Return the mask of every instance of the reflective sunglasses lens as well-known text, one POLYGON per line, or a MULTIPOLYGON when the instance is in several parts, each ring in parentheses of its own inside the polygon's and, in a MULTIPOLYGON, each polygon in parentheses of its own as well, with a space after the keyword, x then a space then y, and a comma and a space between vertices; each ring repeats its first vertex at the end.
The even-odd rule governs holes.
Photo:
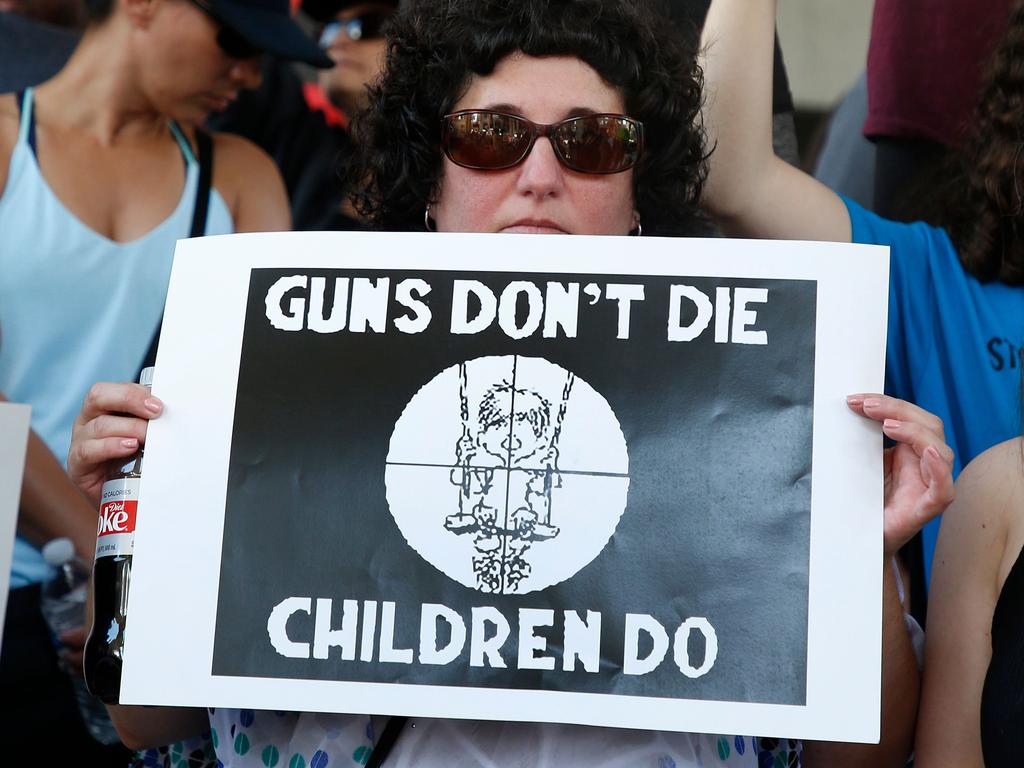
POLYGON ((391 15, 390 13, 371 12, 343 21, 337 20, 328 23, 324 26, 319 39, 320 46, 325 49, 331 46, 337 39, 343 30, 350 41, 356 41, 378 39, 383 36, 384 27, 391 15))
POLYGON ((641 144, 639 124, 630 119, 617 116, 595 115, 574 119, 560 125, 553 132, 558 153, 567 166, 575 170, 587 173, 617 173, 632 167, 639 159, 641 144))
POLYGON ((333 21, 324 25, 319 38, 319 44, 321 48, 326 49, 332 45, 341 31, 342 26, 340 22, 333 21))
POLYGON ((526 156, 533 139, 533 133, 530 125, 523 120, 512 116, 486 112, 469 112, 449 116, 445 122, 444 144, 446 153, 453 162, 464 167, 495 170, 514 166, 526 156))
POLYGON ((363 24, 361 18, 354 18, 343 23, 342 26, 344 28, 349 39, 353 41, 358 41, 363 39, 363 24))

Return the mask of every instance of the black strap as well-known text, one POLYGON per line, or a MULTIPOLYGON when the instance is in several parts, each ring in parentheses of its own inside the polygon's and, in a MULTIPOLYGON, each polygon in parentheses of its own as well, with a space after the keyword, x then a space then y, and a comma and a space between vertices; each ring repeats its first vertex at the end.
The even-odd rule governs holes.
POLYGON ((213 149, 212 140, 209 134, 201 129, 197 128, 195 134, 198 153, 199 175, 190 233, 189 237, 199 237, 205 234, 210 195, 212 183, 213 159, 213 149))
MULTIPOLYGON (((213 160, 213 145, 211 136, 201 129, 195 128, 195 134, 199 167, 199 176, 197 186, 189 237, 199 237, 205 234, 212 186, 213 160)), ((139 370, 155 365, 156 358, 162 324, 162 317, 139 370)))
MULTIPOLYGON (((35 117, 34 112, 29 115, 27 142, 33 154, 37 156, 36 142, 35 117)), ((27 90, 19 90, 16 95, 16 102, 19 107, 20 114, 24 114, 27 107, 27 90)))
POLYGON ((388 721, 364 768, 380 768, 391 751, 396 741, 407 721, 408 717, 391 716, 388 721))

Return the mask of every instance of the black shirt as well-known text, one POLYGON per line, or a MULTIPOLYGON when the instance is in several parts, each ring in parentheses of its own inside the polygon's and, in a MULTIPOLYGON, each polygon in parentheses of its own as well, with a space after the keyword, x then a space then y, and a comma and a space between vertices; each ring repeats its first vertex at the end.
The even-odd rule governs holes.
POLYGON ((981 706, 981 734, 984 762, 987 768, 1021 765, 1020 729, 1024 722, 1024 557, 1019 555, 1004 584, 995 608, 992 625, 992 656, 983 687, 981 706))

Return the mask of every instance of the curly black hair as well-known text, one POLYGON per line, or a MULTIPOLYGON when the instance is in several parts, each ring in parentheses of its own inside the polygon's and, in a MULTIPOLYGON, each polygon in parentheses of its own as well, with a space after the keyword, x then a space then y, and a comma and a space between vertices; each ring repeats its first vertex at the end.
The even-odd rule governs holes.
POLYGON ((392 20, 388 36, 387 67, 381 82, 371 87, 368 109, 355 120, 358 149, 348 174, 355 209, 380 229, 405 231, 423 229, 425 207, 435 194, 442 175, 441 117, 451 111, 475 75, 486 76, 507 55, 518 52, 533 56, 564 55, 577 57, 593 68, 605 81, 621 90, 627 113, 644 124, 645 152, 634 172, 635 202, 645 233, 669 235, 688 231, 702 218, 697 205, 706 174, 705 136, 699 119, 703 78, 690 40, 649 0, 409 0, 392 20))
POLYGON ((1024 0, 1017 0, 1011 4, 1005 32, 987 63, 972 123, 966 129, 963 146, 949 152, 913 185, 901 212, 907 220, 919 218, 946 229, 957 251, 964 270, 983 282, 997 281, 1014 286, 1024 286, 1024 119, 1024 0))

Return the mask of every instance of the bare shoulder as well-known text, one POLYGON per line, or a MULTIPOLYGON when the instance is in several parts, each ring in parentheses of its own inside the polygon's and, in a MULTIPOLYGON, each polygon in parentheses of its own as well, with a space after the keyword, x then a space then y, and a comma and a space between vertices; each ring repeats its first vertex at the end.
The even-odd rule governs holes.
POLYGON ((1024 443, 1021 438, 1015 438, 999 444, 987 450, 972 460, 959 476, 958 483, 958 496, 966 494, 969 500, 985 502, 988 507, 1007 512, 1012 511, 1015 502, 1024 500, 1024 443))
POLYGON ((17 141, 20 119, 20 113, 15 94, 0 94, 0 193, 6 184, 10 155, 17 141))
POLYGON ((944 517, 949 517, 951 526, 964 534, 993 539, 995 544, 1001 548, 1003 555, 999 568, 999 585, 1003 583, 1024 543, 1024 441, 1019 437, 996 445, 976 457, 961 473, 957 482, 957 498, 944 517))
POLYGON ((221 172, 230 178, 272 173, 276 173, 276 167, 271 157, 262 149, 250 140, 238 135, 227 133, 213 133, 216 162, 216 172, 221 172))
POLYGON ((213 183, 233 213, 238 231, 271 231, 291 228, 287 196, 280 173, 271 157, 259 147, 244 137, 225 133, 214 133, 213 137, 215 162, 213 183))

